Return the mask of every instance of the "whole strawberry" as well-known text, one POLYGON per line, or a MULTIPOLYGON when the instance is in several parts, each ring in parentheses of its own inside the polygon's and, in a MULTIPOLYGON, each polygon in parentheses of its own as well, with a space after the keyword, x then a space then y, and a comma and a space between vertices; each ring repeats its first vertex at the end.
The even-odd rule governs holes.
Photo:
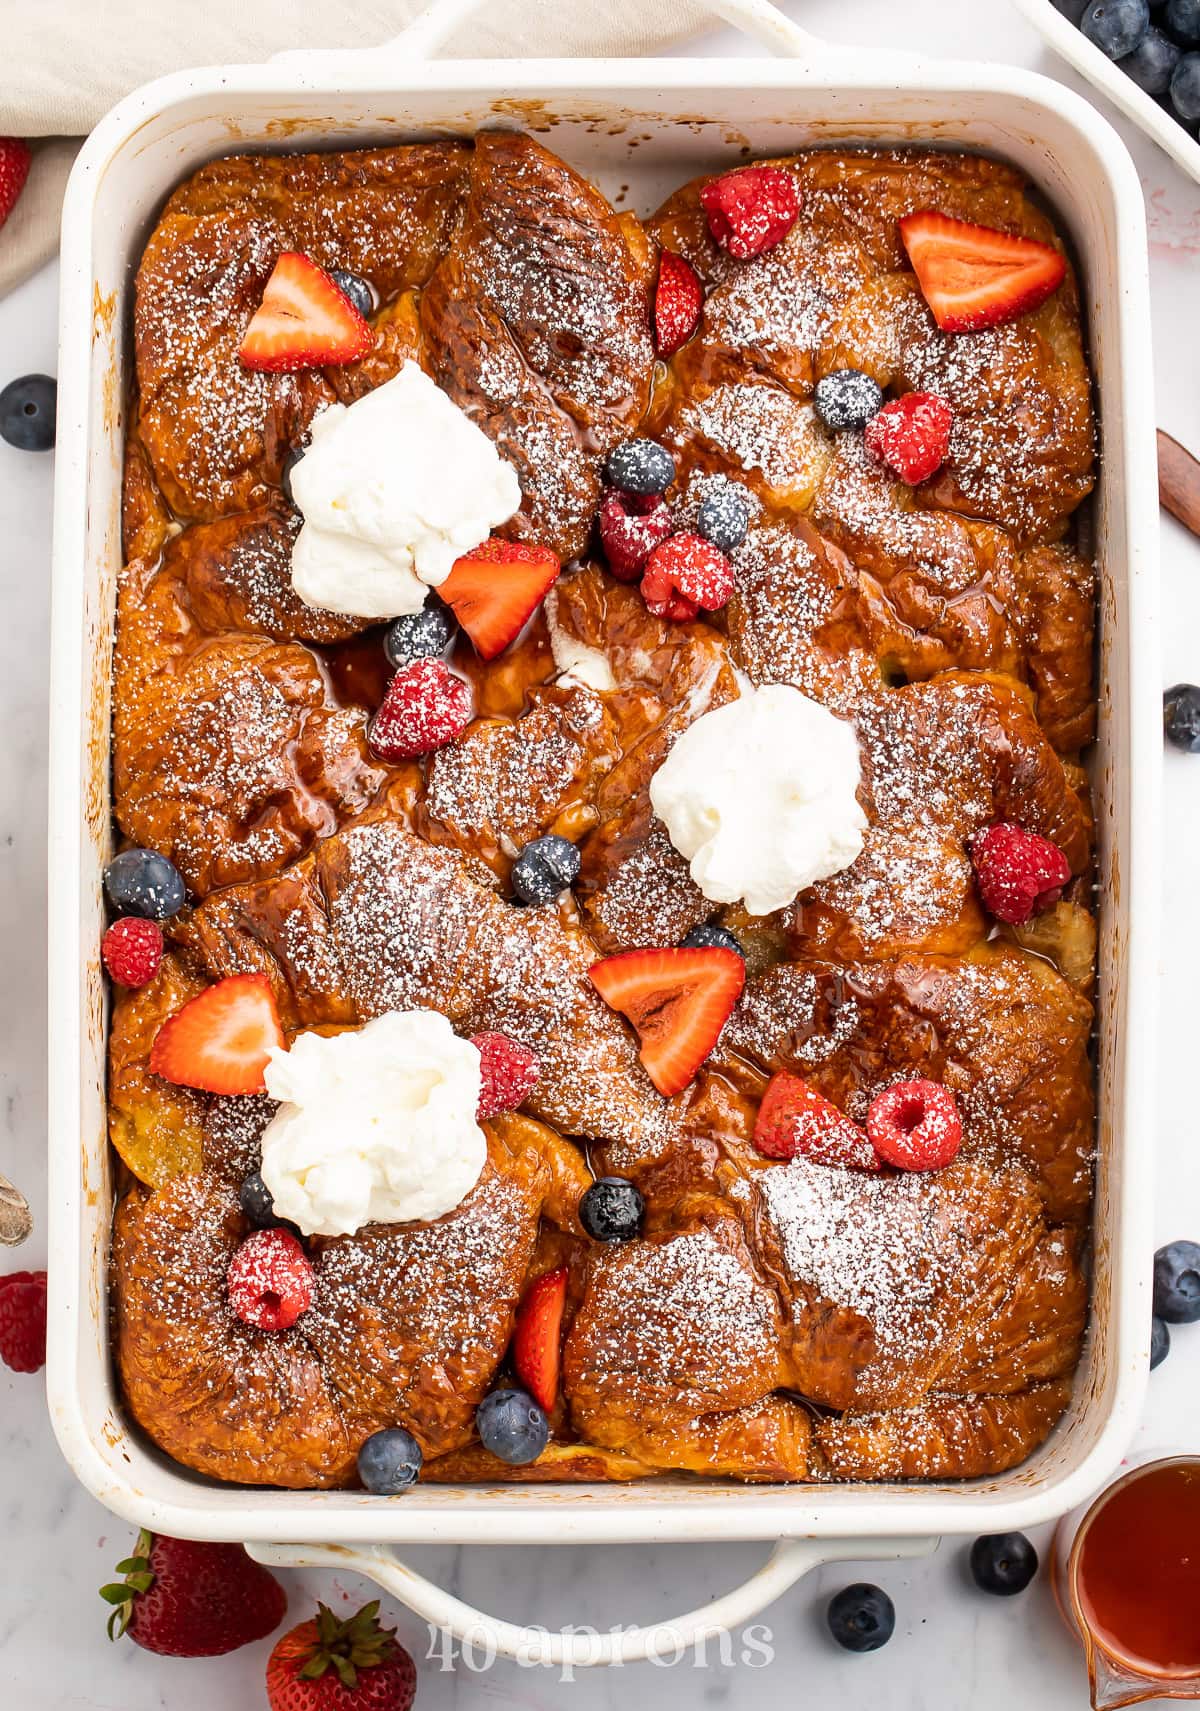
POLYGON ((31 160, 29 145, 22 139, 4 136, 0 141, 0 227, 4 224, 19 198, 27 177, 31 160))
POLYGON ((46 1361, 46 1272, 17 1271, 0 1277, 0 1360, 13 1371, 31 1373, 39 1371, 46 1361))
POLYGON ((316 1617, 292 1629, 277 1642, 268 1661, 266 1681, 270 1711, 408 1711, 416 1692, 416 1673, 412 1657, 378 1621, 379 1603, 373 1600, 350 1618, 340 1619, 321 1603, 316 1617))
POLYGON ((263 1567, 251 1559, 240 1545, 176 1540, 141 1530, 132 1556, 116 1566, 124 1581, 101 1587, 100 1596, 114 1606, 107 1625, 111 1640, 126 1634, 145 1650, 165 1655, 191 1657, 221 1655, 268 1636, 277 1628, 287 1610, 286 1594, 279 1582, 263 1567))

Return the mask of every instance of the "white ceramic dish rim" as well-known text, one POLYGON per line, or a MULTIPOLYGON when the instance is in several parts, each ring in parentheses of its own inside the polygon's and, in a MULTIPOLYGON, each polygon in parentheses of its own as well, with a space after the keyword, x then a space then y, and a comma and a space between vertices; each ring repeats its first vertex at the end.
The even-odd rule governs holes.
MULTIPOLYGON (((1157 960, 1157 808, 1160 755, 1156 642, 1157 517, 1145 242, 1138 182, 1120 139, 1092 109, 1058 85, 1017 70, 853 53, 816 45, 760 0, 723 0, 714 9, 810 64, 755 60, 416 62, 410 37, 403 59, 355 53, 290 55, 266 68, 224 68, 168 77, 132 95, 93 133, 74 171, 64 217, 51 713, 51 895, 79 905, 52 915, 50 939, 50 1243, 57 1262, 51 1277, 48 1388, 54 1428, 67 1459, 94 1496, 131 1521, 183 1536, 263 1541, 255 1550, 277 1561, 332 1562, 373 1574, 413 1608, 457 1632, 484 1619, 420 1579, 379 1547, 392 1542, 616 1542, 754 1538, 786 1540, 753 1583, 670 1627, 691 1637, 747 1617, 817 1561, 928 1549, 928 1535, 1028 1526, 1071 1508, 1114 1468, 1133 1431, 1145 1381, 1150 1183, 1119 1137, 1153 1131, 1154 1091, 1149 1057, 1157 960), (638 111, 706 111, 705 104, 815 92, 860 114, 819 134, 934 136, 970 147, 969 109, 1000 100, 1013 115, 1012 144, 1037 133, 1039 117, 1076 142, 1092 196, 1104 197, 1112 215, 1110 251, 1087 258, 1092 308, 1107 328, 1104 367, 1117 375, 1104 405, 1112 535, 1101 546, 1106 574, 1103 715, 1118 764, 1106 782, 1122 794, 1120 838, 1104 852, 1112 904, 1113 985, 1104 1051, 1121 1071, 1106 1095, 1101 1193, 1110 1200, 1095 1239, 1104 1291, 1102 1397, 1080 1398, 1070 1418, 1090 1422, 1088 1447, 1060 1477, 1038 1474, 1046 1453, 998 1480, 921 1486, 737 1487, 654 1480, 631 1486, 421 1488, 393 1502, 357 1493, 263 1492, 210 1484, 161 1459, 125 1427, 108 1365, 103 1279, 109 1204, 103 1132, 94 1133, 96 1062, 103 1063, 104 1000, 96 953, 101 915, 99 875, 107 829, 107 671, 111 608, 99 626, 88 604, 113 567, 119 475, 109 442, 119 430, 121 375, 104 363, 120 306, 94 276, 95 213, 102 177, 120 157, 143 150, 159 116, 200 110, 215 116, 242 97, 265 97, 277 112, 318 96, 341 109, 349 132, 396 128, 383 114, 430 96, 507 111, 638 97, 638 111), (963 109, 939 128, 928 112, 963 109)), ((547 1654, 592 1662, 647 1655, 646 1631, 596 1655, 556 1638, 547 1654)), ((510 1656, 527 1633, 487 1619, 489 1633, 510 1656)), ((268 147, 296 141, 304 124, 262 137, 268 147)), ((332 145, 342 133, 308 121, 307 132, 332 145)), ((227 137, 210 154, 241 146, 227 137)))
POLYGON ((1200 142, 1113 62, 1055 7, 1051 0, 1011 0, 1042 36, 1046 42, 1147 134, 1191 177, 1200 181, 1200 142))

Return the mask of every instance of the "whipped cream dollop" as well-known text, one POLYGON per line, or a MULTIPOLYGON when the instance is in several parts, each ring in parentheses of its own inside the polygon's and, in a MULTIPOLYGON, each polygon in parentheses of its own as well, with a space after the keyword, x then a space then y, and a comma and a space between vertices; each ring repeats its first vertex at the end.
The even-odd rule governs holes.
POLYGON ((310 444, 291 472, 292 493, 305 521, 293 546, 291 572, 294 591, 308 605, 358 617, 380 619, 418 612, 423 607, 428 589, 444 581, 457 557, 480 544, 518 509, 522 497, 516 472, 498 453, 493 443, 417 364, 410 361, 391 379, 348 406, 334 403, 312 420, 310 444))
POLYGON ((866 819, 856 794, 860 779, 859 749, 854 727, 789 685, 745 689, 738 699, 700 716, 678 740, 650 782, 650 801, 705 897, 720 904, 742 901, 751 913, 762 916, 786 905, 804 888, 849 866, 861 852, 866 819))
POLYGON ((471 1042, 457 1037, 446 1018, 432 1011, 386 1012, 358 1029, 326 1037, 314 1032, 299 1033, 289 1050, 275 1048, 264 1074, 267 1093, 283 1103, 263 1134, 261 1171, 278 1215, 295 1223, 306 1234, 347 1235, 370 1223, 435 1219, 459 1204, 477 1182, 486 1159, 486 1139, 476 1120, 481 1081, 480 1054, 471 1042))

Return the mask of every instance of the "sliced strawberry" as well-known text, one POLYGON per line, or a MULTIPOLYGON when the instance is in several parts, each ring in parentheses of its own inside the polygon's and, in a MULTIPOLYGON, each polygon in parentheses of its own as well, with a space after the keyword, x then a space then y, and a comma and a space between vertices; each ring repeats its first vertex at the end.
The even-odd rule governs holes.
POLYGON ((246 329, 239 352, 244 367, 281 372, 354 362, 369 352, 375 339, 370 325, 331 278, 307 256, 296 252, 281 253, 264 291, 260 306, 246 329))
POLYGON ((667 1098, 687 1087, 714 1046, 745 984, 745 962, 735 951, 717 947, 636 950, 612 956, 592 965, 588 973, 595 988, 611 1007, 627 1017, 639 1034, 641 1059, 656 1088, 667 1098))
POLYGON ((699 323, 704 303, 704 287, 696 272, 683 257, 670 250, 662 250, 654 306, 655 346, 659 356, 667 357, 675 353, 693 336, 699 323))
POLYGON ((560 1336, 569 1274, 564 1266, 540 1276, 525 1294, 518 1311, 512 1347, 512 1358, 516 1375, 534 1400, 548 1413, 552 1410, 557 1399, 561 1358, 560 1336))
POLYGON ((798 1155, 820 1164, 848 1168, 879 1170, 879 1160, 865 1132, 800 1077, 780 1071, 768 1083, 757 1115, 753 1138, 755 1147, 763 1156, 790 1160, 798 1155))
POLYGON ((560 561, 546 548, 531 544, 493 538, 456 560, 450 573, 436 592, 452 609, 482 659, 491 660, 501 653, 517 636, 560 573, 560 561))
POLYGON ((164 1023, 154 1041, 149 1060, 149 1071, 175 1083, 219 1094, 248 1094, 264 1092, 263 1073, 272 1049, 285 1044, 273 991, 266 975, 255 973, 225 977, 192 999, 164 1023))
POLYGON ((1040 306, 1059 288, 1067 272, 1063 256, 1049 244, 960 220, 932 210, 921 210, 899 220, 900 235, 928 306, 943 332, 965 332, 979 330, 1009 321, 1040 306))

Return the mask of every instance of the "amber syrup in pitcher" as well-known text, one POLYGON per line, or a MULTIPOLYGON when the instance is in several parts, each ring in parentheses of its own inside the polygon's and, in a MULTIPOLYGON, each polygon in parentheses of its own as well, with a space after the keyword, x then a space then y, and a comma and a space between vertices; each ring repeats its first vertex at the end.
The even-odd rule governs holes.
POLYGON ((1095 1641, 1115 1662, 1146 1675, 1166 1679, 1200 1675, 1200 1465, 1157 1464, 1120 1487, 1095 1513, 1081 1541, 1076 1572, 1076 1593, 1081 1613, 1095 1641))

